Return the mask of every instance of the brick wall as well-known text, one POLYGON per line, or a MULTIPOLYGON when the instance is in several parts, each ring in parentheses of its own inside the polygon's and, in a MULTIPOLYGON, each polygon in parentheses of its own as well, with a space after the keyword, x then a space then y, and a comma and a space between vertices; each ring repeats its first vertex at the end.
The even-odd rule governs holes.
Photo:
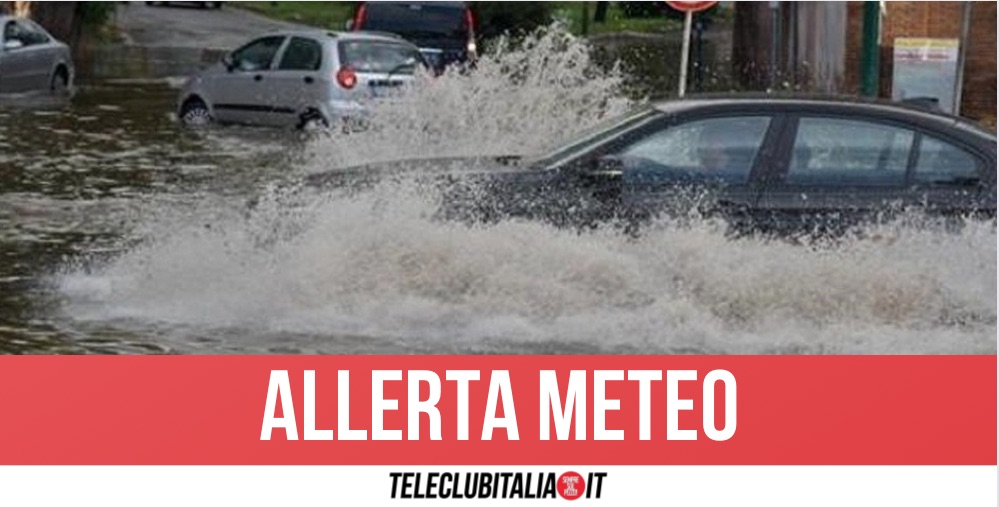
MULTIPOLYGON (((997 45, 996 30, 996 2, 992 1, 973 2, 962 98, 962 115, 994 125, 996 115, 997 45)), ((880 78, 880 96, 891 97, 892 62, 895 37, 961 38, 962 2, 914 2, 898 1, 885 3, 887 13, 883 18, 882 26, 880 78)), ((859 91, 860 54, 863 30, 863 2, 848 2, 847 26, 846 81, 849 92, 859 91)))
POLYGON ((997 5, 995 1, 975 2, 972 11, 972 19, 969 35, 969 49, 966 55, 966 61, 964 81, 964 92, 962 98, 962 111, 964 115, 989 122, 994 129, 996 121, 997 73, 997 5))

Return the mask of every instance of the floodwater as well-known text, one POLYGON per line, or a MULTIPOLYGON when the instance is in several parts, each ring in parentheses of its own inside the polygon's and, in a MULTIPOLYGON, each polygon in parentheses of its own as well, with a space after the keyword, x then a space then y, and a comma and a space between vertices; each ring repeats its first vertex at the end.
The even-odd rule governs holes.
POLYGON ((0 352, 11 353, 906 353, 996 354, 996 224, 971 222, 958 233, 919 218, 869 226, 864 239, 848 238, 834 244, 798 244, 754 238, 730 239, 714 222, 660 223, 636 239, 610 229, 581 233, 516 221, 477 227, 432 220, 435 196, 405 182, 348 196, 301 187, 303 176, 372 161, 431 156, 533 153, 634 104, 621 91, 619 73, 594 69, 582 45, 544 37, 485 60, 474 75, 445 77, 419 86, 410 100, 385 104, 376 113, 379 131, 356 135, 306 135, 292 132, 232 127, 192 133, 179 128, 171 116, 176 91, 163 82, 103 82, 82 87, 70 102, 20 97, 0 99, 0 352))
POLYGON ((57 287, 59 272, 83 259, 111 258, 127 250, 131 242, 141 239, 137 230, 145 219, 164 209, 184 209, 216 200, 236 200, 252 194, 257 186, 280 179, 292 160, 289 154, 300 150, 303 142, 292 135, 249 129, 233 129, 223 132, 192 133, 179 130, 170 114, 177 93, 163 82, 102 82, 81 87, 71 100, 29 95, 0 98, 0 317, 0 352, 157 352, 169 348, 146 340, 142 333, 124 333, 112 326, 76 321, 64 311, 65 300, 57 287))

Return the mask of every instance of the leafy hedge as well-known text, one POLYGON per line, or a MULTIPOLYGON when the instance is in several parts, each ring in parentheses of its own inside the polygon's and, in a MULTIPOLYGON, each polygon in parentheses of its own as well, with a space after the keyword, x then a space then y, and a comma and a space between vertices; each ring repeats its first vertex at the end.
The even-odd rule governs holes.
POLYGON ((479 34, 482 38, 488 39, 508 33, 512 35, 522 34, 551 23, 556 6, 555 2, 470 2, 478 22, 479 34))
MULTIPOLYGON (((661 17, 665 16, 672 19, 682 19, 685 17, 684 13, 673 9, 666 2, 658 1, 654 2, 647 1, 643 2, 618 2, 619 7, 626 17, 635 18, 648 18, 661 17)), ((704 18, 709 18, 718 11, 720 5, 716 5, 695 15, 704 18)))

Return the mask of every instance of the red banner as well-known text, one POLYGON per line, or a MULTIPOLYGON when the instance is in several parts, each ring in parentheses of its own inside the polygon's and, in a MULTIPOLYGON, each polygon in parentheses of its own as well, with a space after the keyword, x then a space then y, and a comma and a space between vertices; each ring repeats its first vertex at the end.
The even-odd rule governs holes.
POLYGON ((996 465, 996 356, 773 356, 751 357, 564 356, 296 357, 82 357, 0 357, 0 465, 447 465, 996 465))

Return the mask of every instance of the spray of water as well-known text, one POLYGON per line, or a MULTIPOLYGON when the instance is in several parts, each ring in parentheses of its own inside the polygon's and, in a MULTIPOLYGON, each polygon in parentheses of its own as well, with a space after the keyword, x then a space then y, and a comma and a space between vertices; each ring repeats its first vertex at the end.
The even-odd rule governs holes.
MULTIPOLYGON (((996 232, 994 223, 969 223, 958 233, 922 217, 867 226, 863 235, 825 244, 725 237, 723 225, 704 220, 657 223, 638 237, 624 236, 611 227, 581 234, 533 222, 507 221, 490 225, 469 225, 435 220, 436 194, 405 180, 351 195, 272 190, 251 209, 212 202, 190 212, 162 212, 146 222, 140 245, 109 261, 70 268, 58 280, 69 313, 77 319, 199 329, 197 334, 264 335, 295 351, 295 340, 310 336, 309 350, 348 352, 362 350, 336 337, 394 341, 404 351, 409 343, 440 351, 586 351, 756 353, 996 353, 996 232), (326 349, 316 340, 339 344, 326 349)), ((530 152, 551 140, 555 142, 630 104, 618 94, 619 75, 594 69, 584 45, 550 31, 516 49, 504 45, 469 75, 451 74, 416 89, 413 100, 387 104, 377 112, 380 129, 358 135, 320 138, 310 147, 312 159, 301 168, 306 172, 393 158, 530 152)))
POLYGON ((373 110, 372 121, 376 129, 347 136, 334 134, 312 145, 310 152, 315 162, 309 169, 319 171, 337 167, 400 159, 463 156, 524 155, 534 153, 566 140, 569 136, 610 116, 621 114, 634 105, 622 92, 623 77, 617 68, 601 69, 592 59, 587 45, 554 26, 522 41, 499 40, 493 51, 481 57, 472 73, 452 68, 444 76, 435 78, 424 75, 400 99, 379 103, 373 110))

